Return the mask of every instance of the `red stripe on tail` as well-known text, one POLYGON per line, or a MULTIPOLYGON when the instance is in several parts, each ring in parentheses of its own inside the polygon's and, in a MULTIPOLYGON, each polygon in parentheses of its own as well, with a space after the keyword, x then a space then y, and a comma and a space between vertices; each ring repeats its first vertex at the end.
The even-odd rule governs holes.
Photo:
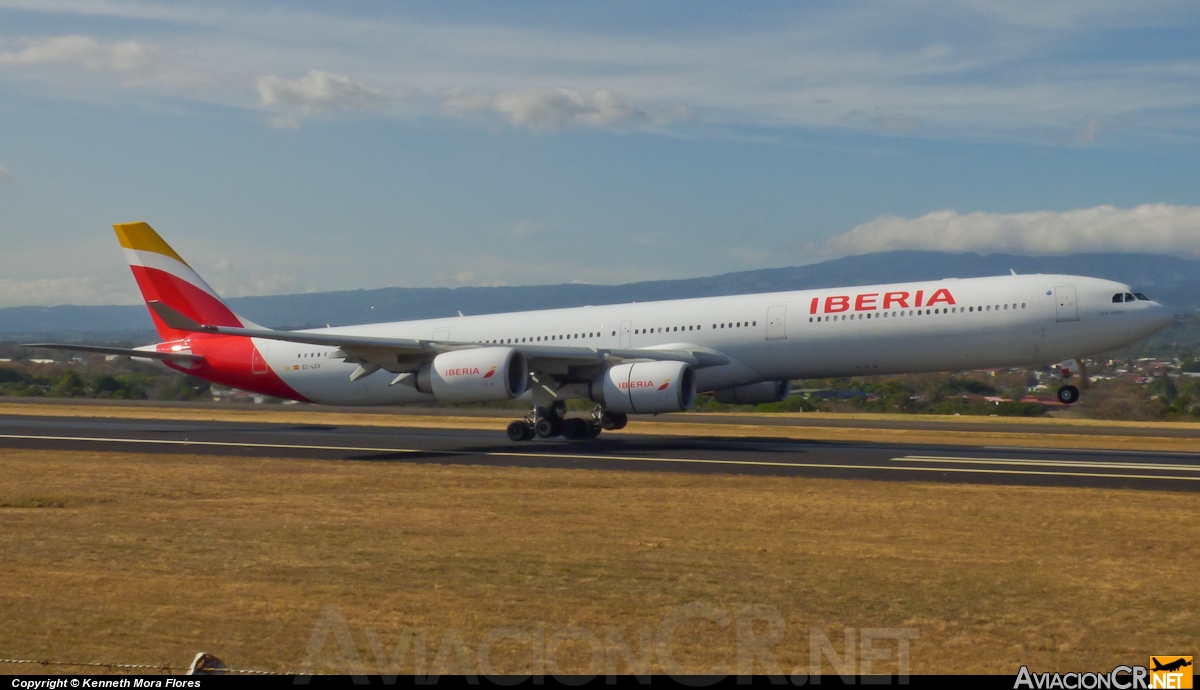
MULTIPOLYGON (((244 326, 237 317, 223 302, 201 289, 173 275, 157 269, 136 265, 130 267, 146 302, 159 301, 203 325, 238 327, 244 326)), ((158 332, 164 340, 174 340, 188 337, 190 333, 170 328, 151 310, 151 316, 158 332)))

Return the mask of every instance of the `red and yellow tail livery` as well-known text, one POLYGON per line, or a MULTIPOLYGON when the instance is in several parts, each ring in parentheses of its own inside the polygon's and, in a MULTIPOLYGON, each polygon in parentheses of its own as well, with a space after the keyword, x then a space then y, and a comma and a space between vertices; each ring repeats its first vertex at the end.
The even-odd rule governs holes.
MULTIPOLYGON (((114 224, 114 229, 141 292, 147 303, 154 301, 160 302, 185 315, 199 323, 233 327, 252 327, 250 322, 237 316, 202 278, 145 222, 114 224)), ((190 334, 170 327, 151 309, 151 316, 158 332, 164 340, 182 339, 190 334)))

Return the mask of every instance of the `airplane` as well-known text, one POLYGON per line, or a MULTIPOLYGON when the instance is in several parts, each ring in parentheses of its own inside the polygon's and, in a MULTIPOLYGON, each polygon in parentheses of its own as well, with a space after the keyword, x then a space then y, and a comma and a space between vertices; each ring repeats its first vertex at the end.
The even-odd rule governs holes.
POLYGON ((1072 275, 1011 275, 607 305, 287 331, 266 328, 234 313, 209 285, 144 221, 113 226, 162 342, 133 349, 48 343, 30 345, 151 360, 210 382, 289 400, 332 405, 391 405, 529 400, 533 411, 507 426, 512 441, 557 437, 583 440, 626 425, 629 415, 688 411, 701 391, 724 403, 754 404, 786 400, 793 379, 822 378, 1057 365, 1063 380, 1056 397, 1066 405, 1078 401, 1080 391, 1068 381, 1078 369, 1077 359, 1135 343, 1168 326, 1172 311, 1120 282, 1072 275), (586 417, 567 417, 565 402, 572 399, 590 401, 596 405, 586 417))

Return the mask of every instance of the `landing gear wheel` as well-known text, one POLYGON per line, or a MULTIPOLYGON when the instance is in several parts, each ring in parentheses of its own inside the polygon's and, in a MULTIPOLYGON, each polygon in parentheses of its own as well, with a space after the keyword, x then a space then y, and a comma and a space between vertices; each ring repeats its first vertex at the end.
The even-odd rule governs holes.
POLYGON ((624 428, 628 421, 627 415, 606 410, 600 415, 600 426, 605 430, 618 430, 624 428))
POLYGON ((548 417, 541 417, 535 422, 534 429, 537 436, 541 438, 549 438, 557 436, 562 432, 562 424, 560 420, 548 417))
POLYGON ((507 434, 510 440, 515 442, 531 440, 535 434, 533 427, 527 422, 523 420, 517 420, 508 425, 507 430, 507 434))
POLYGON ((602 428, 599 424, 595 423, 590 423, 588 426, 588 431, 586 435, 587 438, 595 438, 599 436, 602 432, 602 428))
POLYGON ((577 418, 569 418, 562 421, 562 436, 567 439, 574 440, 585 438, 588 434, 591 425, 585 420, 577 418))
POLYGON ((1078 388, 1072 385, 1067 385, 1060 388, 1057 392, 1057 397, 1060 402, 1067 405, 1073 404, 1079 400, 1080 394, 1078 388))

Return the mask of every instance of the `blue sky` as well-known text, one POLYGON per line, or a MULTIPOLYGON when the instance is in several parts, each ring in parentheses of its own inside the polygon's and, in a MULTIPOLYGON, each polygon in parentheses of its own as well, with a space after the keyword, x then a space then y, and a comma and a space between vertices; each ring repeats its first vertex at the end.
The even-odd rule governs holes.
POLYGON ((900 248, 1041 253, 1141 250, 1200 257, 1200 8, 1193 2, 1042 1, 771 3, 185 3, 94 0, 0 0, 0 304, 133 303, 139 298, 108 225, 116 221, 148 220, 220 291, 230 296, 376 287, 612 282, 705 275, 900 248))

